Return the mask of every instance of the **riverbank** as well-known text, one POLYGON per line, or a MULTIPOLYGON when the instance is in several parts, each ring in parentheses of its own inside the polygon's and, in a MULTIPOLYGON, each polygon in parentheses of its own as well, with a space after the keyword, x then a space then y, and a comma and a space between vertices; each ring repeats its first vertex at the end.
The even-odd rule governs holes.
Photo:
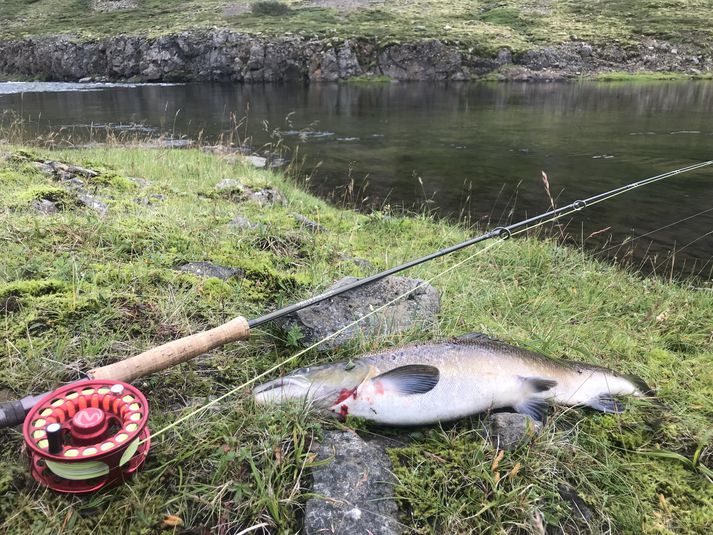
POLYGON ((705 76, 713 71, 713 37, 711 15, 706 2, 683 0, 676 2, 609 2, 604 10, 597 4, 560 0, 490 3, 421 1, 417 2, 391 2, 352 0, 256 3, 274 5, 260 10, 248 2, 182 0, 169 3, 147 0, 107 4, 126 8, 107 12, 82 2, 7 0, 0 18, 0 76, 53 80, 168 81, 311 82, 343 80, 357 77, 387 77, 393 80, 463 80, 483 78, 509 80, 555 80, 615 73, 675 73, 692 77, 705 76))
MULTIPOLYGON (((253 318, 283 303, 313 294, 344 275, 363 276, 466 238, 471 232, 424 216, 382 212, 367 215, 336 209, 309 195, 281 175, 255 169, 248 163, 198 151, 107 147, 56 152, 0 146, 0 241, 0 311, 5 346, 0 358, 0 394, 2 400, 49 389, 90 368, 221 323, 238 314, 253 318), (209 262, 231 269, 223 280, 177 269, 193 262, 209 262), (253 191, 278 190, 282 195, 250 197, 245 188, 224 180, 236 180, 253 191), (321 230, 303 224, 294 213, 320 224, 321 230)), ((517 238, 486 250, 457 270, 432 282, 441 294, 442 309, 435 330, 367 340, 326 355, 308 354, 293 366, 352 357, 377 348, 480 331, 547 354, 600 364, 639 375, 654 387, 669 410, 661 412, 642 402, 628 401, 626 413, 616 416, 556 408, 542 434, 502 458, 470 421, 398 432, 352 422, 363 436, 388 435, 396 441, 390 452, 398 484, 399 519, 410 531, 446 533, 548 527, 552 529, 652 533, 703 533, 712 522, 713 487, 697 463, 712 468, 710 433, 713 296, 710 291, 638 276, 547 240, 517 238)), ((30 525, 36 533, 117 532, 129 524, 138 531, 160 528, 170 514, 194 531, 244 529, 266 521, 269 533, 298 531, 310 485, 311 445, 337 424, 293 407, 266 412, 255 407, 245 390, 153 442, 147 464, 129 484, 82 500, 38 491, 20 454, 22 438, 16 431, 0 431, 0 528, 21 533, 30 525)), ((135 382, 150 400, 152 429, 158 429, 295 352, 295 335, 267 326, 246 343, 228 345, 192 362, 135 382)), ((464 251, 409 271, 410 277, 430 278, 475 251, 464 251)))

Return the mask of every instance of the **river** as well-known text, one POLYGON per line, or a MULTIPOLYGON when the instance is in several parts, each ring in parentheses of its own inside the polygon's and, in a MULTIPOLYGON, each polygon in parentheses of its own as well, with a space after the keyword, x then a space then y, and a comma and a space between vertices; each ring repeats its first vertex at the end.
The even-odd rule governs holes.
MULTIPOLYGON (((218 139, 246 142, 259 151, 278 145, 310 176, 309 187, 320 196, 362 207, 404 206, 431 210, 444 217, 494 225, 546 210, 551 205, 543 187, 542 172, 546 172, 555 203, 564 204, 622 184, 713 157, 713 81, 638 83, 556 83, 546 84, 488 83, 313 84, 309 86, 212 84, 154 85, 12 83, 0 84, 0 109, 23 118, 24 128, 34 136, 57 132, 77 144, 102 140, 107 131, 123 137, 149 137, 164 134, 212 142, 218 139)), ((567 223, 566 232, 596 254, 630 261, 633 268, 665 275, 696 275, 710 280, 713 263, 713 166, 635 191, 586 210, 567 223)))

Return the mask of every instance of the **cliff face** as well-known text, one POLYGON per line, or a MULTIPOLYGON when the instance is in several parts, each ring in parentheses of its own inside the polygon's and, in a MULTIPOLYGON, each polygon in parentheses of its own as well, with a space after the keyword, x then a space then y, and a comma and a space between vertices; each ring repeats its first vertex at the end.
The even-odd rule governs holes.
POLYGON ((304 82, 336 81, 358 76, 387 76, 396 80, 466 80, 494 73, 505 79, 557 79, 609 71, 662 71, 695 74, 713 71, 710 51, 653 40, 635 48, 625 48, 617 44, 598 46, 576 41, 514 55, 507 49, 501 49, 496 57, 486 57, 432 40, 380 47, 370 40, 305 40, 297 38, 264 39, 227 30, 216 30, 211 32, 187 32, 155 38, 122 35, 98 40, 81 42, 62 36, 0 41, 0 74, 68 81, 90 78, 101 80, 164 81, 304 82))

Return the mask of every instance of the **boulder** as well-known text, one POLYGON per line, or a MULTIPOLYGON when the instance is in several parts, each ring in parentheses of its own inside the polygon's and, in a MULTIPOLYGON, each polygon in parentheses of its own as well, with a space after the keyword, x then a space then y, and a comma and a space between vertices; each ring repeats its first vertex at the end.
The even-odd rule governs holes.
MULTIPOLYGON (((387 277, 387 278, 350 291, 297 312, 280 320, 279 325, 286 331, 296 327, 303 335, 299 342, 306 347, 337 331, 408 291, 413 290, 410 294, 344 331, 319 346, 320 350, 330 350, 363 336, 368 338, 378 335, 388 335, 413 329, 428 330, 435 326, 440 308, 440 297, 437 291, 429 284, 419 286, 423 281, 404 277, 387 277)), ((345 277, 333 285, 329 290, 359 280, 353 277, 345 277)))
POLYGON ((401 533, 400 525, 396 518, 397 508, 393 491, 394 479, 391 462, 383 447, 374 442, 366 442, 352 431, 327 431, 317 453, 318 466, 313 470, 314 485, 312 491, 316 495, 306 502, 303 535, 350 535, 354 534, 395 535, 401 533))
POLYGON ((489 436, 492 443, 495 448, 503 450, 511 450, 515 449, 538 433, 542 428, 542 423, 531 418, 531 417, 517 413, 503 412, 489 415, 486 423, 489 436))

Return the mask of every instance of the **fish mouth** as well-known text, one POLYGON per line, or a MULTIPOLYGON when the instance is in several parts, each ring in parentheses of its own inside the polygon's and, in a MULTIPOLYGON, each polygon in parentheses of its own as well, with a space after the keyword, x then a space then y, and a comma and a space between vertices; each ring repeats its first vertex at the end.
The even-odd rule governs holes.
POLYGON ((255 401, 259 404, 283 403, 289 400, 306 400, 310 398, 310 392, 312 388, 312 382, 305 378, 300 376, 289 376, 270 381, 261 385, 256 386, 252 391, 255 401))

